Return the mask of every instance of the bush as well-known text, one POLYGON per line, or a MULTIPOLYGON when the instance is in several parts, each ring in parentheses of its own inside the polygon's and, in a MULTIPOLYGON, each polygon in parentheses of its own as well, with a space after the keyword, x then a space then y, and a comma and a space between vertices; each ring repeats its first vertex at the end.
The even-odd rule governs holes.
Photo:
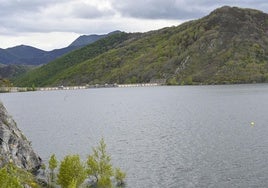
POLYGON ((89 155, 87 162, 87 171, 88 175, 95 178, 97 184, 103 184, 105 183, 106 185, 111 184, 111 182, 110 178, 113 174, 111 159, 109 155, 107 154, 106 149, 106 145, 104 141, 104 139, 101 139, 99 146, 95 148, 93 148, 93 154, 91 155, 89 155))
POLYGON ((8 174, 7 168, 2 168, 0 171, 0 183, 1 187, 8 187, 6 188, 10 187, 23 188, 23 187, 19 181, 18 178, 9 173, 8 174))
POLYGON ((127 175, 118 168, 117 167, 114 171, 111 163, 111 159, 109 155, 106 151, 106 145, 103 138, 102 138, 98 147, 94 148, 93 149, 93 154, 88 156, 87 165, 87 171, 88 175, 95 178, 95 185, 97 185, 97 187, 111 187, 111 178, 114 174, 113 170, 114 172, 115 170, 115 178, 117 182, 117 185, 121 185, 124 184, 124 180, 126 176, 127 175))
POLYGON ((83 164, 80 159, 79 155, 67 155, 63 160, 60 165, 58 177, 57 183, 63 187, 63 188, 67 188, 76 182, 76 186, 78 186, 82 184, 86 178, 87 177, 85 168, 83 164))

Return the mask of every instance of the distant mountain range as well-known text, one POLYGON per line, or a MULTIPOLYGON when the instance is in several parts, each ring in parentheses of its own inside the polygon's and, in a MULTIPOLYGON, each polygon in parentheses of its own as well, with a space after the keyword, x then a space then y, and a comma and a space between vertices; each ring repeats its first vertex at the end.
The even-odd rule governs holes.
POLYGON ((55 49, 51 51, 46 51, 36 48, 30 46, 22 45, 17 46, 5 49, 0 49, 0 78, 14 79, 14 78, 19 76, 41 65, 52 61, 74 50, 78 49, 95 42, 101 39, 116 33, 118 33, 121 31, 115 31, 110 33, 102 35, 84 35, 79 37, 68 46, 64 48, 59 49, 55 49))
POLYGON ((149 82, 154 79, 159 79, 166 80, 166 84, 216 84, 245 83, 268 82, 268 14, 262 12, 257 10, 225 6, 215 10, 208 15, 200 19, 187 22, 176 27, 171 27, 145 33, 117 33, 101 39, 89 45, 69 53, 62 57, 55 60, 20 77, 14 81, 15 85, 24 86, 30 86, 34 84, 38 86, 77 85, 112 83, 140 83, 149 82))
POLYGON ((100 39, 115 33, 119 32, 121 31, 115 31, 108 34, 100 35, 85 35, 81 36, 74 41, 67 47, 50 51, 46 51, 36 48, 30 46, 22 45, 17 46, 5 49, 0 49, 0 63, 6 65, 11 65, 9 64, 18 65, 38 65, 45 64, 59 57, 76 49, 83 47, 96 41, 100 39))

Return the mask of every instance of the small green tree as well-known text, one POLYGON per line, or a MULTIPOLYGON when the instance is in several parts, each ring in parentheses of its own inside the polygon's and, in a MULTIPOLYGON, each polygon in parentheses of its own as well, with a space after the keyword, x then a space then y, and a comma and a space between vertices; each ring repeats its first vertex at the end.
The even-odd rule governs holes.
POLYGON ((12 176, 14 175, 12 173, 8 173, 7 168, 5 167, 0 170, 0 187, 12 188, 14 187, 19 188, 23 188, 23 187, 16 176, 12 176))
MULTIPOLYGON (((38 186, 38 185, 34 176, 29 172, 23 169, 18 167, 14 164, 12 163, 8 163, 5 167, 9 177, 12 178, 16 178, 18 180, 19 184, 23 186, 24 187, 28 187, 37 188, 38 186)), ((12 185, 10 188, 12 187, 13 188, 12 185)))
POLYGON ((178 85, 178 82, 176 77, 173 77, 167 80, 167 85, 178 85))
POLYGON ((121 169, 120 168, 116 168, 115 171, 115 178, 118 186, 124 185, 124 180, 126 177, 126 173, 121 171, 121 169))
POLYGON ((103 138, 102 138, 99 144, 100 145, 95 148, 93 148, 93 154, 91 155, 89 155, 87 162, 87 172, 89 176, 91 176, 95 177, 96 181, 96 184, 101 187, 109 187, 110 184, 111 186, 111 181, 110 177, 113 176, 113 171, 112 167, 111 160, 110 156, 107 154, 106 149, 106 145, 103 138))
POLYGON ((53 155, 51 155, 49 162, 50 175, 51 181, 52 182, 54 182, 54 170, 57 168, 58 162, 54 153, 53 155))
POLYGON ((98 182, 97 185, 98 188, 111 188, 112 187, 112 183, 110 177, 108 176, 104 176, 106 177, 101 177, 98 182))
POLYGON ((68 184, 68 188, 76 188, 77 186, 77 180, 73 179, 69 185, 68 184))
POLYGON ((86 170, 83 164, 80 159, 79 155, 67 155, 63 160, 60 165, 59 172, 57 176, 58 178, 57 183, 63 187, 61 188, 67 188, 75 181, 77 187, 83 183, 87 176, 86 174, 86 170))
POLYGON ((35 84, 32 84, 32 91, 36 91, 36 89, 35 84))

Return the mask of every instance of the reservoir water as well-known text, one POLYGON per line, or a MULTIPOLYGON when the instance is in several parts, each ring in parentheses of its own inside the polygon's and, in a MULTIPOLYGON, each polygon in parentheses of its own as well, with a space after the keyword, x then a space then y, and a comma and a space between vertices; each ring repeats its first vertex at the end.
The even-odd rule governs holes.
POLYGON ((80 154, 84 160, 90 152, 92 147, 97 145, 100 139, 104 138, 114 166, 118 166, 127 173, 127 187, 134 188, 164 187, 168 188, 187 187, 227 187, 268 187, 268 84, 257 84, 255 85, 196 86, 121 88, 93 89, 81 90, 16 93, 1 94, 0 99, 26 136, 31 142, 37 153, 46 161, 53 152, 59 159, 68 154, 80 154))

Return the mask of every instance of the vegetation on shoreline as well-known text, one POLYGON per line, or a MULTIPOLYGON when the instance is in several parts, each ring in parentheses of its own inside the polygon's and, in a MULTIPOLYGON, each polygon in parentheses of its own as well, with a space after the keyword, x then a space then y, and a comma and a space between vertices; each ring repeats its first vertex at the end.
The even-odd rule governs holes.
POLYGON ((10 162, 0 169, 0 183, 1 187, 13 188, 22 188, 26 186, 29 186, 33 188, 39 188, 40 186, 37 182, 34 176, 29 172, 27 172, 27 171, 17 167, 11 162, 10 162))
POLYGON ((63 188, 90 187, 100 188, 107 187, 105 188, 114 187, 121 187, 125 184, 124 180, 127 175, 119 168, 113 168, 110 155, 106 152, 106 144, 102 138, 98 146, 92 148, 93 152, 90 156, 89 154, 86 163, 81 160, 79 155, 69 155, 65 156, 63 160, 59 163, 56 158, 55 154, 51 155, 48 163, 48 169, 47 170, 44 164, 41 168, 42 173, 45 178, 45 181, 39 183, 32 174, 15 166, 14 164, 10 163, 0 169, 0 186, 22 188, 26 186, 29 186, 33 188, 46 187, 55 187, 60 186, 63 188), (111 180, 114 178, 115 182, 111 180), (84 182, 88 179, 87 183, 84 182))

